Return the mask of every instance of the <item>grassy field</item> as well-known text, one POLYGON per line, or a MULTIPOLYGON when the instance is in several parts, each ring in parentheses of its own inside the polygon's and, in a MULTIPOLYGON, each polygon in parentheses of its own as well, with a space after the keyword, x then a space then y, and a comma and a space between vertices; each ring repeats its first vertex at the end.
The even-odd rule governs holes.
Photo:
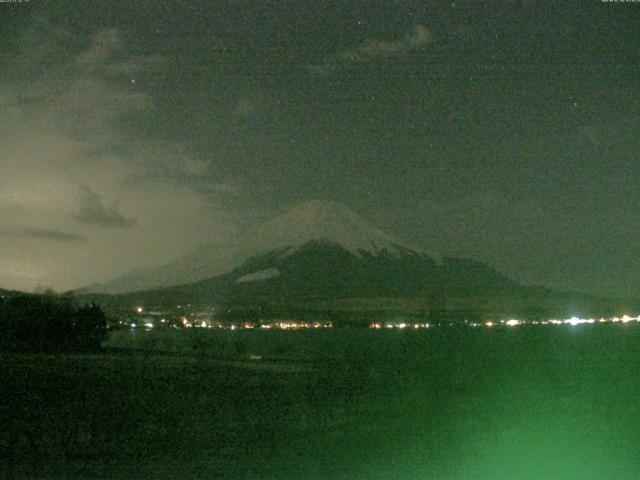
POLYGON ((558 480, 634 480, 640 477, 640 375, 640 331, 637 326, 593 326, 478 330, 451 328, 427 331, 334 330, 315 332, 121 332, 107 341, 107 353, 90 355, 0 355, 0 377, 3 399, 0 405, 0 478, 67 479, 285 479, 294 478, 327 479, 558 480), (251 353, 263 355, 260 361, 246 360, 251 353))

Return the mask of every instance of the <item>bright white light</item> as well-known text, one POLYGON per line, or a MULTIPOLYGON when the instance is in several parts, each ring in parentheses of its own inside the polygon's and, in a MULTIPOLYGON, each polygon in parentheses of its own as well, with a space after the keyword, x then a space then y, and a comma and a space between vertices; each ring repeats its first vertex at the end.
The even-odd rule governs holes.
POLYGON ((591 324, 595 323, 595 319, 582 319, 575 316, 565 320, 564 323, 567 324, 574 326, 584 324, 591 324))
POLYGON ((567 323, 573 326, 578 325, 582 323, 584 323, 584 321, 574 316, 564 321, 567 323))
POLYGON ((154 324, 150 322, 146 322, 148 323, 145 323, 145 327, 148 328, 153 328, 154 326, 154 324))
POLYGON ((514 319, 509 319, 511 320, 506 321, 506 325, 509 326, 515 326, 519 325, 520 322, 518 320, 514 319))
POLYGON ((130 326, 132 327, 130 328, 136 328, 137 324, 136 326, 136 323, 132 323, 130 326))
POLYGON ((494 325, 494 323, 490 321, 486 321, 484 325, 488 327, 493 327, 494 325))
POLYGON ((136 313, 141 313, 143 312, 143 308, 141 307, 137 307, 136 311, 138 312, 136 313))

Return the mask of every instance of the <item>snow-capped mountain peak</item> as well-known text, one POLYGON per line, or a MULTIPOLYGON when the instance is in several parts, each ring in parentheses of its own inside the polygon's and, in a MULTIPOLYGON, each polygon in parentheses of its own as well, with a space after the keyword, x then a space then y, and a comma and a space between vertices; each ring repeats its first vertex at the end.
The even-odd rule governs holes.
POLYGON ((326 241, 335 243, 359 257, 363 251, 376 255, 384 250, 391 254, 399 254, 402 249, 416 250, 403 242, 383 232, 375 227, 344 205, 334 201, 311 200, 297 205, 286 212, 252 230, 246 238, 246 249, 253 253, 263 252, 292 247, 287 253, 291 253, 301 246, 311 241, 326 241))
POLYGON ((393 256, 399 256, 404 251, 411 251, 422 255, 422 252, 378 229, 344 205, 334 201, 311 200, 297 205, 263 224, 250 229, 243 234, 226 242, 204 245, 189 254, 176 259, 167 264, 154 269, 129 273, 104 284, 87 287, 86 291, 112 293, 116 293, 189 283, 230 272, 252 257, 279 250, 286 256, 294 253, 305 244, 316 241, 334 243, 360 258, 363 252, 375 255, 385 252, 393 256))

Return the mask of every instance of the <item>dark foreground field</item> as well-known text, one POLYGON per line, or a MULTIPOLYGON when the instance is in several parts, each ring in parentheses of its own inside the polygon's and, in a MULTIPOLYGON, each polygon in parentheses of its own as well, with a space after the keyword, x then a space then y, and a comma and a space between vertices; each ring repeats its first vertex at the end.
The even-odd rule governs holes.
POLYGON ((0 478, 69 479, 269 479, 634 480, 640 479, 640 327, 635 325, 482 329, 448 328, 426 331, 336 330, 295 332, 227 332, 121 333, 110 340, 108 347, 139 347, 137 351, 114 350, 96 355, 5 355, 0 357, 1 400, 0 405, 0 478), (251 353, 262 355, 262 360, 246 360, 251 353), (174 353, 157 353, 173 346, 174 353))

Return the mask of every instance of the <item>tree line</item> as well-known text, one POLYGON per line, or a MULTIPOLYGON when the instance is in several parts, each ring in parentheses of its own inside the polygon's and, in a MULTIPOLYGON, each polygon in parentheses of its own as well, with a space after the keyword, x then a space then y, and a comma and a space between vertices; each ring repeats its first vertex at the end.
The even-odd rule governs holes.
POLYGON ((100 350, 100 343, 105 339, 107 323, 105 315, 101 308, 95 304, 87 305, 78 305, 70 295, 59 295, 50 292, 43 294, 23 294, 5 297, 0 297, 0 351, 55 352, 93 351, 100 350))

